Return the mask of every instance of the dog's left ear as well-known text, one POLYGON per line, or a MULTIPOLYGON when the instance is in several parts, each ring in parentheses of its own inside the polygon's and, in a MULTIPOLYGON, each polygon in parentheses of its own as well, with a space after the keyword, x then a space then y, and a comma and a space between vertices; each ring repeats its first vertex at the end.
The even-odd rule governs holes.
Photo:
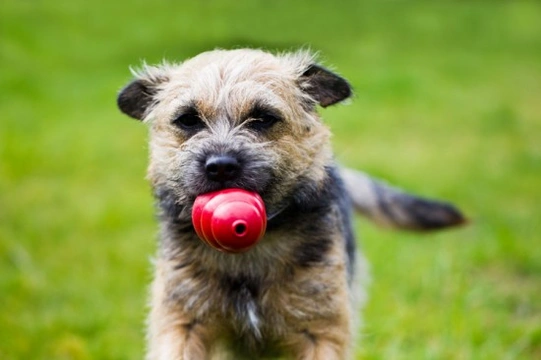
POLYGON ((117 99, 117 104, 120 110, 125 114, 137 120, 143 120, 147 111, 152 103, 154 93, 149 85, 145 80, 140 79, 136 79, 124 87, 119 93, 117 99))
POLYGON ((346 99, 352 95, 352 90, 350 85, 345 79, 321 66, 311 63, 300 77, 300 87, 323 107, 326 107, 337 103, 346 99))

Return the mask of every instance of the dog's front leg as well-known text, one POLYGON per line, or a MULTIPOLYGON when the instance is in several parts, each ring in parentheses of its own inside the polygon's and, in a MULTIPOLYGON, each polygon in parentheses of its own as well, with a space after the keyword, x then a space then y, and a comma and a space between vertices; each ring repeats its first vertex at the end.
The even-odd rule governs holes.
POLYGON ((315 334, 307 330, 295 336, 292 343, 292 348, 295 360, 343 360, 348 358, 349 354, 349 334, 345 333, 343 328, 335 328, 337 329, 327 328, 327 334, 315 334))
POLYGON ((147 334, 148 339, 147 360, 203 360, 208 359, 208 332, 205 326, 183 312, 178 305, 168 299, 163 273, 159 263, 156 269, 156 275, 151 292, 151 311, 149 315, 147 334))
POLYGON ((156 331, 149 329, 148 339, 147 360, 203 360, 208 359, 208 353, 206 348, 204 339, 199 332, 196 325, 183 325, 179 324, 169 328, 156 330, 156 331))
POLYGON ((147 360, 201 360, 208 359, 208 353, 203 329, 197 324, 191 324, 185 325, 179 324, 169 328, 161 329, 154 333, 151 329, 149 332, 149 347, 147 355, 147 360))

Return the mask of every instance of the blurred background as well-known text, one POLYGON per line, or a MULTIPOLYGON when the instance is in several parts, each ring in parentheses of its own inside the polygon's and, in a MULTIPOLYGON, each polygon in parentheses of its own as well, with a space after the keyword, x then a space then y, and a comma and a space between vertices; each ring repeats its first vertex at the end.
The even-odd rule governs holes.
POLYGON ((454 202, 473 220, 468 227, 429 235, 382 230, 357 217, 358 240, 371 263, 373 277, 357 359, 541 359, 541 2, 504 1, 241 1, 207 0, 203 1, 1 0, 0 13, 0 359, 141 359, 144 351, 144 318, 157 230, 150 188, 145 179, 147 151, 145 126, 120 114, 115 105, 116 93, 131 77, 128 67, 167 59, 175 62, 213 48, 256 47, 274 51, 308 46, 320 52, 323 62, 351 81, 356 93, 351 103, 320 111, 334 133, 335 156, 341 163, 363 170, 413 192, 454 202))

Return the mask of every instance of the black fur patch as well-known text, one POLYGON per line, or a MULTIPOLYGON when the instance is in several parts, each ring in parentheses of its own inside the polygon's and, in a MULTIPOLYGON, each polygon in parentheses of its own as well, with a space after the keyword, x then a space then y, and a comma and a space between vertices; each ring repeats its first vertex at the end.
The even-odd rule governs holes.
POLYGON ((407 204, 406 206, 408 214, 413 217, 414 221, 420 229, 429 230, 433 230, 455 225, 464 224, 466 221, 463 216, 453 205, 438 201, 423 199, 416 199, 412 198, 407 204))
MULTIPOLYGON (((158 209, 158 215, 161 225, 161 234, 160 238, 163 254, 168 254, 166 257, 173 258, 180 248, 188 246, 195 248, 206 246, 203 242, 199 241, 194 229, 191 219, 191 215, 188 209, 177 202, 176 197, 171 190, 164 188, 157 188, 154 193, 156 200, 156 205, 158 209)), ((178 264, 179 269, 183 267, 183 264, 178 264)))
MULTIPOLYGON (((310 237, 308 241, 304 242, 297 247, 294 254, 295 254, 294 258, 297 265, 301 267, 309 267, 321 263, 324 259, 330 248, 332 243, 330 238, 323 235, 322 237, 321 235, 316 237, 310 237)), ((308 233, 306 237, 310 236, 308 233)))
MULTIPOLYGON (((253 299, 257 299, 259 296, 261 288, 261 283, 260 279, 259 279, 245 275, 233 276, 227 274, 222 277, 220 283, 222 288, 229 298, 236 299, 242 299, 246 300, 253 299)), ((234 304, 237 309, 239 309, 243 306, 239 304, 234 304)))
POLYGON ((188 222, 191 226, 191 218, 186 218, 186 208, 182 205, 177 202, 177 198, 172 190, 163 187, 159 187, 153 192, 157 202, 158 211, 158 215, 162 223, 163 222, 169 222, 177 225, 186 226, 188 222))
POLYGON ((348 258, 348 273, 350 282, 353 278, 356 258, 356 246, 355 235, 353 231, 352 218, 352 206, 351 199, 345 189, 342 179, 337 175, 337 171, 335 169, 335 175, 337 183, 337 187, 340 189, 339 206, 342 223, 342 231, 345 241, 345 247, 348 258))
POLYGON ((262 284, 260 279, 244 275, 232 276, 224 273, 220 282, 221 287, 224 294, 224 313, 229 313, 237 320, 232 323, 241 325, 236 329, 239 333, 249 337, 248 343, 252 343, 249 347, 254 348, 258 346, 262 338, 261 328, 259 322, 261 321, 260 316, 259 300, 262 284))
POLYGON ((351 223, 351 204, 337 170, 333 167, 327 167, 327 177, 323 184, 318 184, 308 179, 299 180, 300 185, 294 192, 293 201, 287 209, 269 222, 267 229, 271 231, 281 228, 293 229, 303 235, 304 241, 295 248, 294 257, 297 265, 303 267, 313 266, 323 261, 332 244, 330 229, 334 228, 337 220, 332 212, 337 205, 340 225, 344 240, 344 248, 348 257, 348 273, 352 278, 355 260, 355 250, 356 246, 351 223))
MULTIPOLYGON (((160 251, 165 258, 173 259, 180 249, 189 247, 194 250, 206 246, 196 235, 192 222, 191 215, 188 209, 177 202, 176 197, 172 190, 163 187, 159 187, 154 191, 158 216, 160 223, 160 243, 161 241, 160 251)), ((177 264, 175 268, 178 270, 191 264, 177 264)))

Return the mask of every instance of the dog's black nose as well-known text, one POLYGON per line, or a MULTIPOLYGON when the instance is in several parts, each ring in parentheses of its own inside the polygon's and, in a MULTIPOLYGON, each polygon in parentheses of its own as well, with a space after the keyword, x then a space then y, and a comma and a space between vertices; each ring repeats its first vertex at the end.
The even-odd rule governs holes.
POLYGON ((235 179, 239 175, 241 167, 237 159, 234 157, 227 155, 220 155, 216 156, 212 156, 208 158, 205 164, 205 171, 208 179, 213 181, 222 182, 235 179))

